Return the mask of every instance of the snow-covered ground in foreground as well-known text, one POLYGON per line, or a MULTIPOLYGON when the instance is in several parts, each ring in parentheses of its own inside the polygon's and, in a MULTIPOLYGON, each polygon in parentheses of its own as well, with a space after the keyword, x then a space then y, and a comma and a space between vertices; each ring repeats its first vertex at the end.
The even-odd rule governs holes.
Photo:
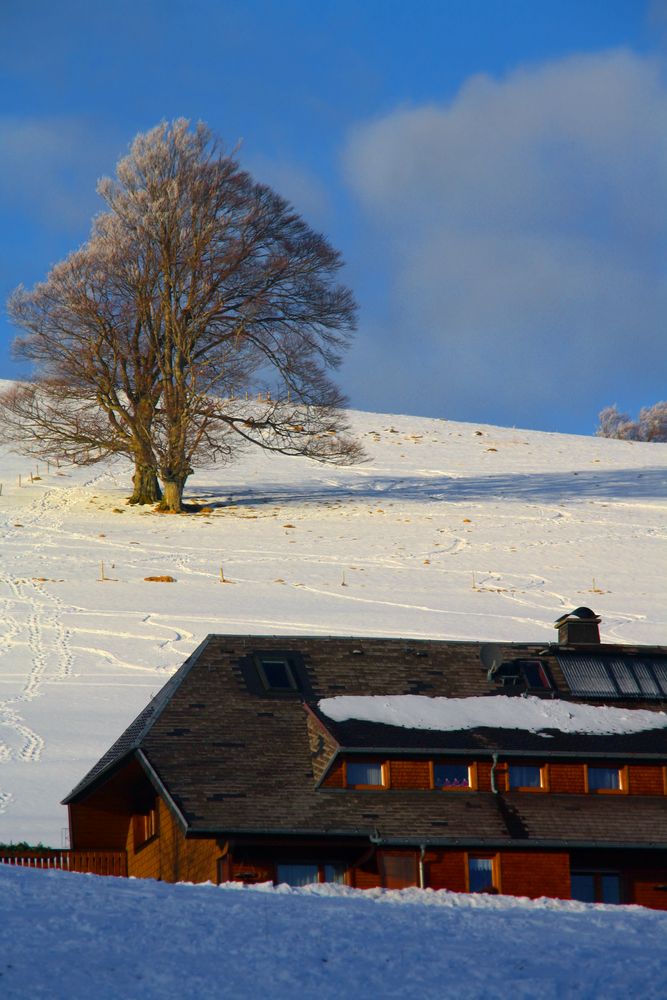
POLYGON ((667 914, 633 907, 456 894, 417 890, 363 892, 333 885, 301 889, 203 885, 195 886, 0 867, 0 924, 6 928, 0 959, 0 994, 4 1000, 119 1000, 166 1000, 259 997, 275 1000, 357 1000, 361 998, 428 1000, 510 997, 560 1000, 664 997, 667 974, 667 914))
POLYGON ((0 449, 0 841, 27 839, 62 846, 67 815, 58 803, 207 633, 346 634, 553 642, 555 618, 579 605, 589 605, 602 615, 602 636, 609 641, 667 644, 667 445, 586 438, 402 416, 352 413, 352 423, 370 458, 366 465, 336 470, 307 461, 249 452, 232 467, 198 471, 187 492, 207 506, 209 513, 177 517, 125 506, 130 470, 126 464, 54 469, 0 449), (144 582, 145 576, 173 575, 175 584, 144 582))

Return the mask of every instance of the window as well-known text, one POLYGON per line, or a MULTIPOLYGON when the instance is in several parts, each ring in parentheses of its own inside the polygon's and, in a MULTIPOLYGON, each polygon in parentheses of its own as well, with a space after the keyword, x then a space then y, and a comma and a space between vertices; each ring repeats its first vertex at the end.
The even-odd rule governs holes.
POLYGON ((521 660, 520 665, 522 674, 527 687, 536 690, 552 690, 553 684, 547 667, 538 660, 521 660))
POLYGON ((257 666, 260 677, 266 690, 271 691, 297 691, 298 687, 293 669, 288 659, 284 657, 262 656, 257 656, 257 666))
POLYGON ((344 884, 345 882, 346 866, 341 864, 327 863, 322 866, 323 881, 326 883, 331 883, 344 884))
POLYGON ((497 864, 495 856, 482 857, 478 856, 468 856, 468 891, 472 893, 479 892, 493 893, 498 892, 497 877, 497 864))
POLYGON ((416 855, 412 852, 393 852, 381 851, 378 856, 378 867, 381 879, 381 884, 383 888, 397 889, 418 886, 418 869, 416 855))
POLYGON ((611 872, 571 871, 571 899, 587 902, 601 902, 615 904, 622 903, 621 877, 616 873, 611 872))
POLYGON ((295 887, 321 883, 335 883, 344 884, 345 880, 346 866, 339 863, 278 863, 276 867, 276 884, 287 884, 295 887))
POLYGON ((540 790, 546 788, 546 779, 545 768, 537 765, 520 765, 510 764, 508 770, 509 786, 510 790, 540 790))
POLYGON ((158 830, 158 818, 157 803, 150 809, 144 813, 133 816, 133 824, 134 844, 135 850, 143 845, 157 836, 158 830))
POLYGON ((383 787, 385 783, 384 778, 384 768, 382 762, 360 761, 346 761, 346 786, 352 788, 370 788, 383 787))
POLYGON ((607 767, 587 766, 587 786, 589 792, 606 793, 621 792, 625 790, 624 769, 616 767, 607 767))
POLYGON ((554 687, 554 683, 547 665, 538 660, 525 660, 518 659, 503 662, 489 671, 488 678, 503 687, 520 689, 525 688, 536 693, 544 693, 552 691, 554 687))
POLYGON ((460 763, 435 763, 433 766, 433 786, 438 789, 449 790, 461 790, 470 789, 474 787, 472 768, 468 764, 460 763))
POLYGON ((293 886, 303 886, 319 882, 319 866, 316 864, 278 864, 276 867, 276 880, 278 884, 287 884, 293 886))

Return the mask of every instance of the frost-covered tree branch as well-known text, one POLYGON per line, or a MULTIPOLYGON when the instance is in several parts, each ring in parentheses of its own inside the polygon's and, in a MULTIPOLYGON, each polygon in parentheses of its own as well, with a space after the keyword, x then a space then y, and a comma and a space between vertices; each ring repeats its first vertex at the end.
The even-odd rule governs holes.
POLYGON ((180 511, 184 485, 196 463, 230 461, 245 444, 328 462, 352 462, 361 458, 361 450, 347 435, 343 412, 344 398, 331 379, 353 332, 356 307, 350 291, 336 281, 342 259, 323 236, 311 230, 284 199, 243 172, 234 158, 224 155, 208 128, 179 120, 138 136, 112 179, 103 179, 97 187, 108 208, 95 221, 90 239, 30 292, 19 288, 10 301, 10 314, 22 332, 14 345, 17 356, 34 364, 31 387, 0 399, 7 418, 7 434, 18 442, 23 432, 33 448, 92 461, 111 453, 129 454, 135 462, 135 502, 156 500, 160 476, 168 509, 180 511))
POLYGON ((667 401, 660 401, 650 407, 640 409, 638 421, 633 421, 628 414, 619 412, 615 405, 604 409, 599 415, 599 425, 595 434, 603 437, 650 442, 667 442, 667 401))

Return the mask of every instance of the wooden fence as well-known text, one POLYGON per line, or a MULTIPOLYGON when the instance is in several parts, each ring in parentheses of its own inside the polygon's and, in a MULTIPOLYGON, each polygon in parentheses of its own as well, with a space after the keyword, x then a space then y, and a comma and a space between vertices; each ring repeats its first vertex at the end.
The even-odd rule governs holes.
POLYGON ((0 852, 0 864, 4 864, 45 870, 52 869, 101 875, 127 876, 127 856, 125 851, 99 851, 95 850, 85 851, 66 850, 26 851, 13 852, 6 849, 0 852))

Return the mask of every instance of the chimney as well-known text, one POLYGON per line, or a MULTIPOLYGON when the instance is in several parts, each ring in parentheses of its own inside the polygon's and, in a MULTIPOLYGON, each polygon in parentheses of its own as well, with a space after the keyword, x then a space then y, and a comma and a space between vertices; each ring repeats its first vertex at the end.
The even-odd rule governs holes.
POLYGON ((554 627, 558 629, 558 641, 560 646, 591 646, 600 644, 599 625, 601 619, 588 607, 579 607, 560 617, 555 623, 554 627))

